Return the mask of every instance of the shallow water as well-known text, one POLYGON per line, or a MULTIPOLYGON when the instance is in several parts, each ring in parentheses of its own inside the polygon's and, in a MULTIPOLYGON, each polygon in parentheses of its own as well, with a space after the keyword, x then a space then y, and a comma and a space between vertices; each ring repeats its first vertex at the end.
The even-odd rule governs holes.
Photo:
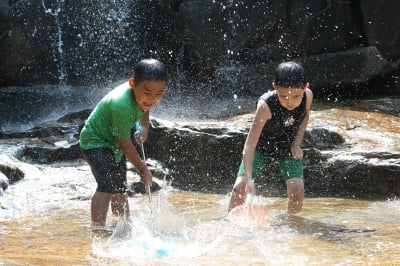
MULTIPOLYGON (((306 198, 303 213, 290 218, 285 214, 286 198, 255 197, 252 201, 267 207, 269 216, 266 227, 245 230, 234 225, 226 219, 229 194, 209 194, 180 191, 165 185, 161 191, 154 193, 152 205, 144 194, 129 198, 131 210, 131 227, 124 227, 126 223, 108 215, 108 230, 94 233, 90 227, 90 198, 95 188, 95 184, 87 165, 83 164, 78 166, 48 167, 37 169, 32 167, 31 174, 17 184, 10 187, 0 199, 0 261, 4 264, 63 265, 67 264, 82 265, 151 265, 159 264, 182 265, 231 265, 235 264, 270 265, 339 265, 394 264, 400 263, 400 199, 381 201, 332 198, 306 198)), ((137 177, 130 171, 129 182, 135 181, 137 177)))

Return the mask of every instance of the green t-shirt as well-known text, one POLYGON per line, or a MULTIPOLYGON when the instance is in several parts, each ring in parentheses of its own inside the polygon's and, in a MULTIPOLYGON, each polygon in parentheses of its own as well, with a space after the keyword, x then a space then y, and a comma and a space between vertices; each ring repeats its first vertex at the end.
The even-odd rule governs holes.
POLYGON ((127 140, 131 139, 131 128, 134 127, 135 123, 140 120, 144 113, 137 105, 132 94, 131 89, 127 83, 124 83, 111 91, 102 99, 92 112, 86 121, 80 135, 80 146, 84 149, 88 149, 104 147, 112 149, 116 162, 120 162, 123 155, 123 151, 119 146, 117 142, 116 137, 127 140))

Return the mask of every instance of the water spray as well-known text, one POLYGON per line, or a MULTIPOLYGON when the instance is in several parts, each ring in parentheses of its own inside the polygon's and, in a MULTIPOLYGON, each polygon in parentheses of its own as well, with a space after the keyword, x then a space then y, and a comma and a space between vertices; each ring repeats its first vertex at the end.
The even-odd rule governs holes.
MULTIPOLYGON (((137 122, 136 125, 136 131, 139 131, 140 146, 142 154, 142 158, 145 163, 146 163, 145 153, 144 150, 144 146, 142 140, 142 134, 141 127, 139 122, 137 122)), ((152 211, 152 198, 150 186, 145 186, 148 194, 150 206, 151 213, 152 211)))

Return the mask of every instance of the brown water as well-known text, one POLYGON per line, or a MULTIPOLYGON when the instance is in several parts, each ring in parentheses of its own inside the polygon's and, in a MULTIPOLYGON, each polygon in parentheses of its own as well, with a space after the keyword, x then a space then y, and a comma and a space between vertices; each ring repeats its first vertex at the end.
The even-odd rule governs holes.
MULTIPOLYGON (((31 175, 12 187, 1 197, 0 234, 0 262, 6 265, 150 265, 160 264, 181 265, 235 265, 239 264, 254 265, 339 265, 400 264, 400 200, 374 201, 364 201, 353 199, 325 198, 307 198, 304 203, 304 211, 296 217, 288 217, 285 213, 286 199, 257 197, 252 200, 264 206, 269 210, 269 220, 265 228, 254 228, 248 231, 239 228, 230 223, 226 218, 228 195, 207 194, 179 191, 166 186, 160 191, 153 194, 153 205, 149 203, 147 196, 138 195, 129 199, 132 212, 132 229, 130 238, 112 235, 113 224, 117 224, 117 232, 121 223, 112 217, 108 217, 110 233, 101 233, 91 231, 89 213, 90 197, 96 187, 87 164, 77 166, 49 167, 31 171, 31 175), (156 249, 160 249, 167 253, 157 258, 156 249)), ((128 180, 133 181, 136 177, 131 174, 128 180)))

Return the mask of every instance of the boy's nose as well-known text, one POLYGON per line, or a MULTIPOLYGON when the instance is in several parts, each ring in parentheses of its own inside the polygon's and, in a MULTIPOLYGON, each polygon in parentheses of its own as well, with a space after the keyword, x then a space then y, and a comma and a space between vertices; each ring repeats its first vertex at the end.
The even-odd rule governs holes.
POLYGON ((156 98, 156 96, 155 95, 148 95, 147 99, 148 97, 148 100, 154 101, 156 98))

